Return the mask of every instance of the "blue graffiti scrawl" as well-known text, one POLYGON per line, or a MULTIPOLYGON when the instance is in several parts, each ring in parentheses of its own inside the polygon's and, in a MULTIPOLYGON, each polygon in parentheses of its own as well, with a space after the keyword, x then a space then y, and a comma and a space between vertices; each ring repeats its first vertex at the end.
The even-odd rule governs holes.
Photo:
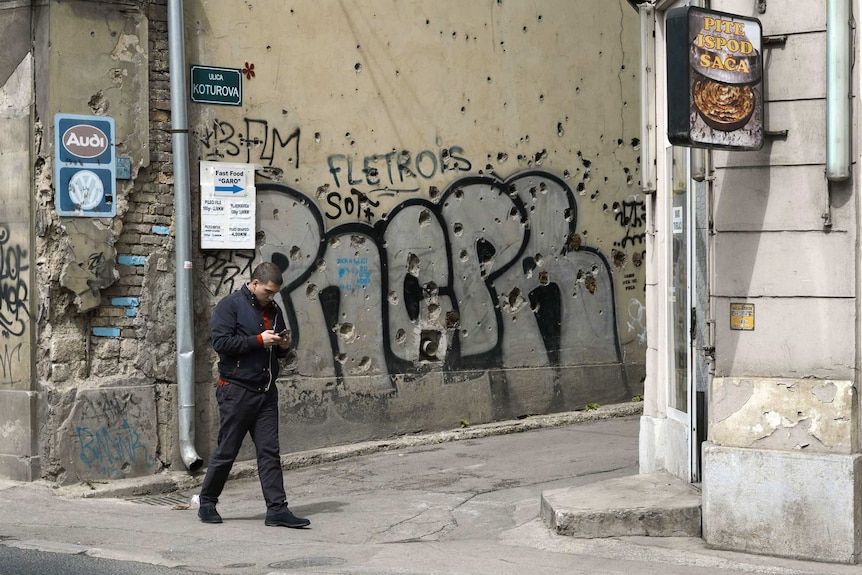
POLYGON ((141 463, 145 464, 148 469, 157 465, 157 461, 150 453, 146 445, 142 444, 138 433, 125 418, 122 423, 121 429, 114 431, 109 431, 106 427, 93 431, 85 427, 77 426, 77 434, 80 447, 79 457, 87 467, 99 474, 115 478, 124 477, 129 468, 141 463))

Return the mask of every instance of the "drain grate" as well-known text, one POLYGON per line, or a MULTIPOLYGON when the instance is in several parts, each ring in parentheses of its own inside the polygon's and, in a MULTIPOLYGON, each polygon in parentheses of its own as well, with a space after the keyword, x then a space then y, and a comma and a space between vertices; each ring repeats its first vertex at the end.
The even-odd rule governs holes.
POLYGON ((189 506, 190 497, 175 493, 174 493, 172 494, 164 494, 143 496, 131 497, 127 498, 127 500, 134 503, 165 507, 174 507, 180 505, 189 506))

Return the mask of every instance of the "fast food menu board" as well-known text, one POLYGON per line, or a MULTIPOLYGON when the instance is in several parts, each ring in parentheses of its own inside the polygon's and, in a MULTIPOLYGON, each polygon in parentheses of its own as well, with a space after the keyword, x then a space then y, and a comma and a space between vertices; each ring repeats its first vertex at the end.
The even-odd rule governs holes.
POLYGON ((695 7, 688 6, 668 11, 666 20, 668 136, 671 143, 680 146, 737 150, 756 150, 762 148, 764 131, 763 110, 762 29, 759 20, 695 7))

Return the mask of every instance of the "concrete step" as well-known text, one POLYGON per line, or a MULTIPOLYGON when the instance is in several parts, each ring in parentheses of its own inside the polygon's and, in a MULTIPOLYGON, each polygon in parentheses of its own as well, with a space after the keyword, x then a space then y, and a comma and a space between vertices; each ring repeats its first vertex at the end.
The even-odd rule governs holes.
POLYGON ((626 536, 701 537, 701 493, 692 486, 666 473, 653 473, 606 480, 578 487, 558 489, 544 492, 541 498, 541 515, 546 524, 558 534, 581 538, 597 538, 626 536))

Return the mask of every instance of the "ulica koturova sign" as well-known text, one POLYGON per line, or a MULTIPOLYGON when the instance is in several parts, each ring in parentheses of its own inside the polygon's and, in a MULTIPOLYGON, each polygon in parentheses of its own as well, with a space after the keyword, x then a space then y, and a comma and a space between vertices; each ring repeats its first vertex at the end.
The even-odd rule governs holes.
POLYGON ((222 105, 233 105, 238 106, 242 104, 242 77, 240 69, 193 65, 191 69, 191 98, 192 102, 222 105))

